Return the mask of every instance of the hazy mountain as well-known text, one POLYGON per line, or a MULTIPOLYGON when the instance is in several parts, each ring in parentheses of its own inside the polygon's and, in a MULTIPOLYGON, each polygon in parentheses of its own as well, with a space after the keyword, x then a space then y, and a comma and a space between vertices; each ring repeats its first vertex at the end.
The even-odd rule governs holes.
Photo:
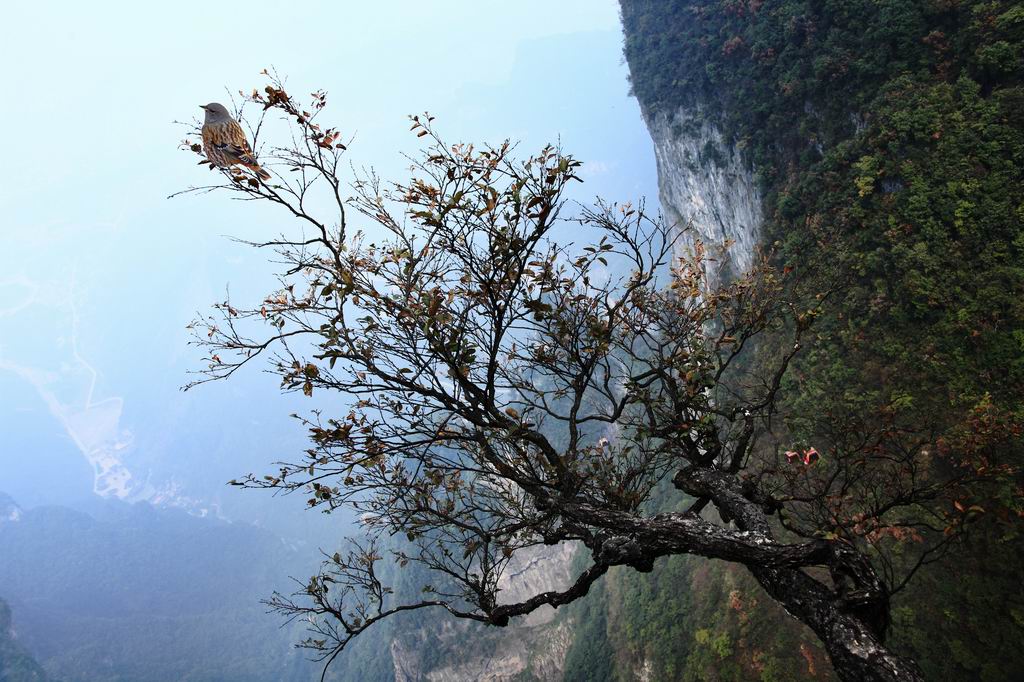
POLYGON ((19 640, 54 678, 87 682, 105 680, 307 680, 316 669, 291 647, 297 636, 294 629, 286 628, 258 602, 276 589, 289 590, 287 575, 308 576, 308 563, 316 559, 315 547, 300 547, 253 525, 192 516, 180 510, 155 508, 147 504, 101 503, 91 514, 57 505, 22 509, 7 495, 0 496, 0 591, 18 614, 19 640))

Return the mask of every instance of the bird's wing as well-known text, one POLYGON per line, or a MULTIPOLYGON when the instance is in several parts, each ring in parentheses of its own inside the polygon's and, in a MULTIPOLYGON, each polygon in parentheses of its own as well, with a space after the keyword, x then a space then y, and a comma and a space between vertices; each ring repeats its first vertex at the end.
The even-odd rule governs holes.
POLYGON ((224 127, 224 143, 226 147, 225 151, 236 158, 242 163, 248 165, 256 165, 256 160, 254 155, 248 142, 244 131, 236 121, 230 120, 224 127))
POLYGON ((234 120, 230 120, 225 127, 226 131, 226 136, 231 145, 245 155, 252 156, 252 151, 247 139, 244 131, 238 123, 234 120))

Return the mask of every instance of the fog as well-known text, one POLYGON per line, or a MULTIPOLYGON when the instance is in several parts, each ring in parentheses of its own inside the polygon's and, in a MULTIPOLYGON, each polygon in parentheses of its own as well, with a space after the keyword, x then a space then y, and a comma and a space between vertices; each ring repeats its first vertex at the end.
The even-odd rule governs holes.
POLYGON ((21 3, 8 9, 0 34, 0 56, 9 67, 1 125, 7 134, 0 192, 3 237, 0 266, 0 488, 24 507, 55 504, 87 507, 98 497, 138 501, 268 525, 317 523, 298 501, 227 488, 225 481, 251 471, 261 472, 304 446, 304 433, 288 415, 310 407, 302 396, 280 396, 275 379, 251 367, 228 381, 181 392, 189 371, 201 368, 201 352, 187 345, 186 323, 230 292, 236 300, 256 300, 274 286, 266 256, 232 241, 289 230, 288 218, 271 207, 237 203, 217 194, 170 199, 168 195, 208 179, 210 172, 177 147, 201 104, 264 85, 261 69, 276 67, 294 92, 329 91, 328 118, 354 139, 349 158, 355 166, 373 167, 386 178, 402 179, 408 164, 400 154, 418 149, 406 116, 429 110, 447 139, 481 142, 519 139, 524 153, 556 141, 586 164, 574 198, 587 203, 596 195, 623 201, 656 196, 653 154, 635 99, 629 98, 615 1, 475 3, 278 3, 162 5, 21 3))
POLYGON ((0 58, 8 67, 0 122, 5 133, 0 200, 0 600, 9 603, 25 670, 39 663, 53 679, 308 680, 319 671, 291 647, 300 634, 266 613, 259 600, 316 570, 318 547, 335 547, 352 526, 346 518, 304 511, 304 499, 240 490, 225 483, 250 472, 263 474, 306 447, 305 433, 290 413, 344 409, 346 396, 281 395, 277 380, 253 365, 224 381, 182 392, 191 372, 203 368, 202 351, 188 345, 187 323, 218 301, 254 302, 275 288, 274 267, 264 254, 236 242, 297 229, 282 211, 216 194, 167 197, 214 177, 179 145, 205 104, 265 86, 262 69, 276 69, 293 93, 329 92, 325 118, 351 138, 348 161, 394 181, 403 179, 419 141, 409 130, 408 115, 429 111, 446 140, 482 143, 518 139, 523 155, 555 142, 585 163, 573 199, 634 201, 657 194, 652 145, 629 89, 616 3, 612 0, 571 2, 319 3, 21 3, 6 8, 0 30, 0 58))

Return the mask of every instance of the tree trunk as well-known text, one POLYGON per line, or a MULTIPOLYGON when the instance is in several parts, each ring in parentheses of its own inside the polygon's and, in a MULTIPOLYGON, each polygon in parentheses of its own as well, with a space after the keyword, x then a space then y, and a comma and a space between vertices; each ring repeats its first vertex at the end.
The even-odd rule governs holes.
MULTIPOLYGON (((915 663, 892 653, 883 643, 889 624, 890 603, 887 591, 866 557, 852 547, 839 542, 830 542, 828 558, 823 562, 830 569, 834 589, 807 575, 801 568, 771 567, 764 562, 743 562, 766 591, 792 615, 812 629, 826 647, 834 668, 841 679, 848 682, 874 682, 919 681, 924 679, 915 663)), ((676 487, 692 495, 709 498, 725 519, 733 519, 740 529, 756 531, 769 541, 773 536, 767 511, 770 505, 734 474, 710 468, 687 467, 678 472, 674 479, 676 487)))
POLYGON ((825 646, 837 675, 846 682, 916 682, 924 679, 915 662, 896 655, 885 646, 882 633, 876 632, 863 616, 850 612, 834 594, 819 582, 797 569, 750 568, 751 572, 766 591, 792 615, 812 629, 825 646))

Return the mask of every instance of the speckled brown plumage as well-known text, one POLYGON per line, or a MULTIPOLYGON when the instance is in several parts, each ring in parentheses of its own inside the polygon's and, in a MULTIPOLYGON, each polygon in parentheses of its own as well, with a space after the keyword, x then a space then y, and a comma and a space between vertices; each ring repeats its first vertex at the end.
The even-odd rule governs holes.
POLYGON ((206 156, 216 167, 227 168, 233 165, 240 165, 253 171, 263 180, 269 180, 271 175, 260 167, 241 127, 228 113, 223 105, 212 103, 202 107, 206 112, 206 118, 202 130, 203 149, 206 156))

